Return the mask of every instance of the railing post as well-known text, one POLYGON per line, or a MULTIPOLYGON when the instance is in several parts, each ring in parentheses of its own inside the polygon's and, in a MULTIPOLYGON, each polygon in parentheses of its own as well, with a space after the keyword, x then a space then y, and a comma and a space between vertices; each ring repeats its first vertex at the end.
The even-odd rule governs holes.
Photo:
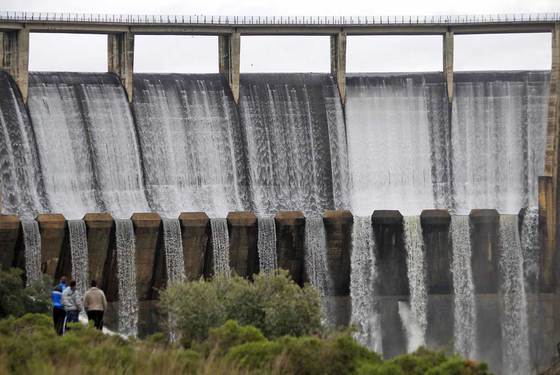
POLYGON ((24 28, 19 30, 0 32, 0 68, 6 71, 12 76, 18 87, 24 102, 27 102, 28 92, 28 84, 29 44, 29 29, 24 28))
POLYGON ((133 88, 133 74, 134 52, 134 35, 130 32, 121 32, 123 33, 108 34, 108 71, 118 75, 126 92, 129 101, 132 102, 133 88))
POLYGON ((338 88, 342 104, 344 105, 346 100, 346 32, 342 31, 330 36, 330 42, 331 73, 336 81, 338 88))
POLYGON ((539 176, 539 224, 542 236, 541 241, 543 248, 541 289, 546 291, 554 289, 557 281, 556 261, 559 229, 558 225, 559 221, 558 198, 560 185, 558 178, 559 138, 558 133, 560 129, 560 23, 556 23, 552 31, 552 61, 549 88, 550 92, 549 96, 547 126, 547 137, 545 153, 545 169, 544 176, 539 176))
POLYGON ((220 74, 224 75, 229 85, 235 102, 238 103, 239 99, 240 81, 240 32, 234 31, 233 33, 219 36, 218 44, 219 52, 219 70, 220 74))
POLYGON ((454 33, 448 30, 443 37, 443 72, 447 90, 447 97, 450 104, 453 100, 453 94, 454 84, 453 80, 454 76, 453 62, 454 58, 454 33))

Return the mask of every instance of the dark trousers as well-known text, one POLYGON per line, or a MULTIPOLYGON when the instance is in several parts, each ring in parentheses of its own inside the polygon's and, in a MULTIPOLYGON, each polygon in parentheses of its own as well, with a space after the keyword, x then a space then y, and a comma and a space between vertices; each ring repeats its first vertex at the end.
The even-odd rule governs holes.
POLYGON ((55 330, 58 335, 62 335, 63 334, 66 315, 65 309, 61 308, 53 307, 53 321, 55 330))
POLYGON ((68 330, 70 328, 66 325, 69 323, 78 323, 79 321, 79 311, 77 310, 68 310, 70 311, 66 311, 66 315, 64 331, 68 330))
POLYGON ((90 311, 87 311, 88 320, 94 322, 95 329, 102 330, 103 326, 103 321, 104 311, 94 310, 90 311))

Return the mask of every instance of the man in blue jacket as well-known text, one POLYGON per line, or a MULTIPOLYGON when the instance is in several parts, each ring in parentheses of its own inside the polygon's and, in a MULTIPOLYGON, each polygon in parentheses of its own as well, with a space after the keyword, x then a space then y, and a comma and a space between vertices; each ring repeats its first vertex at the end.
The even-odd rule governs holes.
POLYGON ((51 293, 51 297, 53 309, 53 321, 55 330, 58 335, 62 335, 64 328, 64 322, 66 317, 66 313, 62 301, 62 291, 60 285, 57 285, 51 293))

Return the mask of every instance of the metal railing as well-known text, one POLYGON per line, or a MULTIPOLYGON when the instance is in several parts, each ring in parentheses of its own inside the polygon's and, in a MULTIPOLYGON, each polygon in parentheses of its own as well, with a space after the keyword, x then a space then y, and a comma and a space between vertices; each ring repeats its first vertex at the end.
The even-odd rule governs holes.
POLYGON ((25 22, 53 22, 76 23, 117 24, 170 24, 201 25, 332 25, 340 26, 359 25, 384 25, 439 24, 443 25, 452 24, 484 24, 507 23, 529 23, 560 22, 560 13, 505 14, 485 15, 456 15, 448 16, 444 15, 424 16, 277 16, 245 16, 177 15, 125 15, 68 13, 0 11, 0 21, 25 22))

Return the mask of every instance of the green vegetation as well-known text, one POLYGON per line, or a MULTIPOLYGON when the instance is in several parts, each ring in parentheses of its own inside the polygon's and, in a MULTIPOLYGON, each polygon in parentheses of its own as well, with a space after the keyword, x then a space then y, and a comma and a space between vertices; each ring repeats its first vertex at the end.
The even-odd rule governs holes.
POLYGON ((234 320, 243 325, 252 325, 260 330, 269 339, 286 335, 299 336, 318 333, 321 329, 321 316, 320 299, 316 290, 309 286, 301 288, 291 280, 286 270, 274 275, 255 275, 253 283, 241 277, 218 277, 211 281, 198 281, 170 286, 161 294, 161 306, 174 318, 170 321, 176 324, 172 329, 182 337, 181 342, 186 347, 190 347, 192 342, 205 340, 208 336, 210 328, 222 326, 227 320, 234 320))
POLYGON ((40 313, 49 311, 50 307, 50 293, 49 282, 53 280, 46 279, 36 283, 25 289, 22 277, 22 270, 15 268, 11 268, 7 270, 0 269, 0 318, 4 318, 11 315, 18 317, 28 313, 40 313))
POLYGON ((180 349, 161 340, 161 335, 147 340, 125 340, 117 336, 104 335, 91 327, 77 325, 63 337, 55 335, 49 316, 40 314, 29 314, 19 318, 12 317, 0 321, 0 374, 68 374, 72 373, 89 374, 173 374, 177 373, 198 374, 337 374, 378 375, 382 374, 475 375, 489 374, 485 365, 421 349, 414 354, 400 356, 388 361, 382 361, 378 355, 358 345, 347 332, 334 334, 323 338, 312 336, 292 337, 288 336, 269 340, 256 327, 242 326, 233 321, 228 321, 221 327, 211 329, 207 340, 198 343, 191 349, 180 349))

